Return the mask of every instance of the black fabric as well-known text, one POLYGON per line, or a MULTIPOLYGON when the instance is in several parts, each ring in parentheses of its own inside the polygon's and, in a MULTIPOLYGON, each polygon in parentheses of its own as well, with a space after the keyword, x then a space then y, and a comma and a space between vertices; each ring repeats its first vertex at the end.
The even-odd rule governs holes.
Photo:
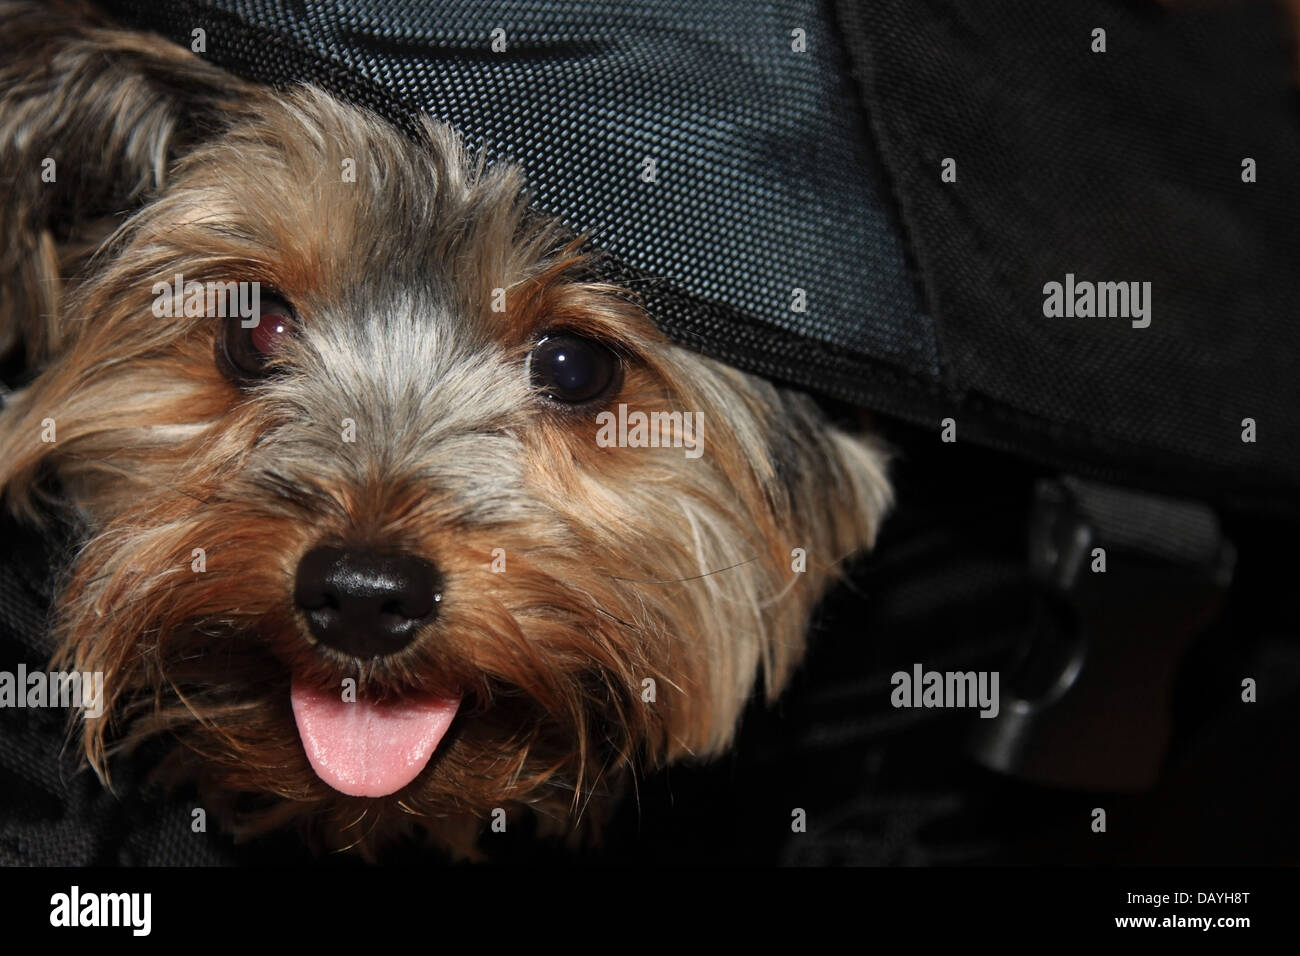
MULTIPOLYGON (((77 865, 164 862, 178 857, 183 831, 183 807, 152 807, 144 814, 138 795, 123 802, 103 788, 88 770, 78 768, 78 747, 68 746, 69 712, 56 708, 24 708, 0 707, 0 794, 4 795, 0 819, 0 865, 77 865)), ((67 529, 56 524, 40 532, 6 517, 0 520, 0 539, 5 543, 5 559, 0 565, 0 660, 4 671, 14 674, 22 664, 31 672, 45 669, 53 651, 45 625, 59 566, 65 559, 60 543, 70 540, 67 529)), ((131 762, 124 762, 118 789, 135 794, 137 784, 131 762)))
POLYGON ((1300 335, 1291 317, 1300 291, 1300 232, 1294 221, 1300 202, 1300 147, 1291 23, 1268 4, 1225 4, 1171 14, 1155 3, 1027 3, 882 0, 867 7, 842 3, 859 89, 871 116, 873 133, 900 198, 905 224, 938 324, 944 383, 999 419, 990 436, 1021 446, 1031 434, 1046 446, 1083 447, 1111 481, 1162 468, 1145 482, 1208 493, 1213 476, 1222 490, 1294 493, 1300 469, 1300 377, 1294 373, 1300 335), (1151 327, 1136 330, 1124 319, 1048 319, 1043 316, 1043 285, 1069 273, 1083 280, 1150 280, 1153 299, 1151 327), (1241 441, 1242 419, 1250 417, 1272 434, 1255 445, 1241 441), (942 183, 936 172, 944 156, 958 158, 958 182, 942 183), (1093 28, 1106 30, 1106 53, 1091 52, 1093 28), (1242 182, 1242 161, 1255 159, 1259 181, 1242 182))
MULTIPOLYGON (((0 866, 157 866, 284 862, 307 858, 304 850, 285 837, 238 849, 230 838, 214 831, 195 831, 192 814, 196 804, 186 793, 166 793, 150 783, 150 772, 167 745, 166 740, 113 760, 111 789, 105 788, 84 763, 78 743, 69 737, 69 711, 59 708, 0 707, 0 866)), ((0 572, 0 669, 14 675, 24 665, 29 673, 47 669, 53 648, 45 625, 58 579, 68 565, 76 531, 51 514, 46 528, 38 529, 5 515, 0 517, 0 542, 4 543, 0 572)))
POLYGON ((962 437, 1108 481, 1292 510, 1300 475, 1300 393, 1291 366, 1296 353, 1298 167, 1300 159, 1287 24, 1266 4, 1170 15, 1155 4, 1092 0, 1045 8, 1036 2, 655 0, 586 3, 374 0, 304 4, 266 0, 198 0, 159 7, 154 0, 108 0, 117 17, 190 46, 194 29, 206 30, 207 59, 255 79, 280 85, 311 81, 404 123, 419 109, 451 121, 475 143, 524 163, 540 206, 589 234, 613 259, 665 330, 686 344, 750 370, 937 429, 940 417, 955 417, 962 437), (1069 273, 1089 281, 1150 281, 1153 288, 1152 326, 1134 330, 1122 319, 1046 319, 1042 286, 1069 273), (940 182, 942 158, 957 159, 957 183, 940 182), (1258 183, 1240 181, 1244 156, 1258 161, 1258 183), (1241 442, 1241 419, 1257 420, 1259 442, 1241 442), (1107 53, 1091 53, 1091 30, 1107 29, 1107 53), (645 157, 657 159, 657 183, 639 179, 645 157), (794 288, 806 290, 808 312, 791 311, 794 288), (492 30, 505 29, 506 52, 490 51, 492 30), (807 52, 791 50, 795 29, 806 31, 807 52))

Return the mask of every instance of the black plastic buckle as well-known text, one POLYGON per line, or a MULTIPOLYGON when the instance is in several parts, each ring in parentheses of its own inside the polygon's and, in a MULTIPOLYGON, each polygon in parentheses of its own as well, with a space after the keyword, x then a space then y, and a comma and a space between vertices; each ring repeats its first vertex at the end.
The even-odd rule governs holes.
POLYGON ((978 721, 969 747, 977 760, 987 767, 1040 784, 1104 791, 1147 790, 1156 781, 1169 739, 1171 688, 1184 651, 1215 617, 1232 578, 1236 550, 1224 539, 1215 513, 1203 503, 1167 499, 1072 478, 1038 483, 1029 529, 1029 563, 1041 593, 1037 626, 1004 677, 998 716, 978 721))

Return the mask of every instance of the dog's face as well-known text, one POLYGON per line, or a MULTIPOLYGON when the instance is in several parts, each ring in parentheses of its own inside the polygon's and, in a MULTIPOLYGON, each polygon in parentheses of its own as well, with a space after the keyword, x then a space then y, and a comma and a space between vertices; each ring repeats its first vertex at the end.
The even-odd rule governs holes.
MULTIPOLYGON (((579 247, 526 209, 517 171, 468 162, 451 130, 428 121, 417 140, 316 90, 277 94, 232 85, 238 106, 211 134, 182 137, 165 125, 141 156, 177 155, 164 176, 102 157, 74 183, 115 171, 103 193, 139 195, 139 208, 91 260, 58 245, 32 211, 67 207, 13 193, 3 208, 9 224, 30 229, 33 260, 9 271, 5 322, 20 325, 21 275, 83 264, 34 328, 19 328, 39 373, 0 413, 0 472, 9 506, 32 514, 34 497, 53 489, 84 527, 84 541, 57 604, 61 667, 105 674, 106 717, 85 721, 84 746, 101 773, 115 745, 166 732, 177 738, 167 772, 199 783, 202 804, 246 832, 297 824, 326 846, 371 848, 416 829, 465 854, 494 810, 535 811, 549 830, 570 831, 634 769, 723 750, 756 683, 774 695, 800 657, 811 612, 844 558, 869 543, 888 496, 878 451, 828 425, 810 401, 669 343, 629 296, 592 280, 579 247), (219 317, 184 290, 189 283, 243 283, 260 297, 256 315, 219 317)), ((0 113, 0 149, 37 155, 54 148, 18 136, 0 113)), ((40 109, 10 75, 0 110, 40 109)), ((210 71, 169 52, 168 69, 210 71)))

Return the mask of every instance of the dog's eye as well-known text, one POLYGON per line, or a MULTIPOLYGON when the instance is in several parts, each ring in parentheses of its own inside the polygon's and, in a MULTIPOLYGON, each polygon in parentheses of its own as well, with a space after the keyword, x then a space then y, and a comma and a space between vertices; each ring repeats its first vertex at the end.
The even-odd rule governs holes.
POLYGON ((617 355, 609 348, 595 340, 570 333, 556 333, 544 337, 534 348, 529 357, 529 372, 532 383, 550 399, 567 404, 581 404, 593 401, 609 392, 617 380, 620 365, 617 355))
POLYGON ((293 333, 295 320, 292 308, 288 303, 276 296, 262 295, 256 324, 246 328, 242 319, 234 316, 226 321, 217 340, 219 364, 226 375, 239 384, 244 384, 262 377, 268 373, 273 358, 283 347, 293 333))

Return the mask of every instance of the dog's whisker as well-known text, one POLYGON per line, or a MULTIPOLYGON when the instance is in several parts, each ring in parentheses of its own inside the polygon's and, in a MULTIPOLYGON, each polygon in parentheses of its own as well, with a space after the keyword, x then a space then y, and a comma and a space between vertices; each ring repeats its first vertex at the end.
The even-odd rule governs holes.
MULTIPOLYGON (((595 776, 590 787, 587 788, 586 796, 576 815, 576 825, 581 823, 592 798, 595 793, 609 766, 612 759, 612 755, 606 757, 600 769, 595 776)), ((575 788, 575 801, 578 796, 577 790, 575 788)))
POLYGON ((614 621, 626 629, 632 631, 639 631, 640 629, 633 623, 624 620, 616 616, 597 605, 593 605, 593 610, 597 613, 609 619, 614 621))
POLYGON ((714 569, 697 574, 676 578, 658 580, 636 579, 610 575, 613 580, 644 585, 662 585, 686 583, 703 579, 748 566, 759 560, 759 556, 755 556, 727 566, 714 569))
MULTIPOLYGON (((136 475, 129 469, 118 465, 112 458, 105 456, 89 456, 73 453, 64 453, 64 457, 74 460, 93 464, 97 466, 105 466, 111 470, 116 470, 118 474, 135 479, 136 475)), ((214 502, 185 489, 153 478, 150 483, 162 485, 172 491, 205 505, 212 505, 214 502)))
POLYGON ((322 501, 328 500, 327 496, 318 489, 311 487, 304 482, 269 470, 261 476, 261 483, 279 498, 308 511, 318 510, 322 501))

